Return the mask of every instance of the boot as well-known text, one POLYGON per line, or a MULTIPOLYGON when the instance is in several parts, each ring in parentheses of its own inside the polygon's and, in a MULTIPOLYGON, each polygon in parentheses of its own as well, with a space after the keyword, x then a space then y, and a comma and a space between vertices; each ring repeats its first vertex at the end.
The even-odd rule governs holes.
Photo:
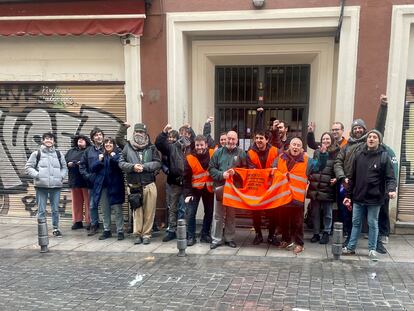
POLYGON ((311 243, 315 243, 319 241, 320 241, 320 235, 318 234, 314 234, 310 241, 311 243))
POLYGON ((326 232, 324 232, 322 238, 320 240, 319 244, 328 244, 329 242, 329 234, 326 232))
POLYGON ((80 229, 84 227, 83 226, 82 222, 76 222, 72 225, 71 229, 74 230, 80 229))
POLYGON ((386 254, 387 252, 386 248, 384 246, 382 241, 380 240, 378 240, 377 243, 376 252, 382 254, 386 254))
POLYGON ((257 245, 263 242, 263 237, 261 232, 257 232, 259 233, 256 233, 256 235, 253 241, 253 245, 257 245))

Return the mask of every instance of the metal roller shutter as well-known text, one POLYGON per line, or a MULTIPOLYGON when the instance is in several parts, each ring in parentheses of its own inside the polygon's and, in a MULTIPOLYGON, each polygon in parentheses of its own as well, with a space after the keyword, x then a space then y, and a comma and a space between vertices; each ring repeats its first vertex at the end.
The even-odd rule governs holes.
MULTIPOLYGON (((5 215, 26 217, 35 215, 35 192, 31 180, 26 177, 24 171, 25 163, 31 152, 38 149, 42 133, 51 130, 57 137, 57 145, 63 156, 70 149, 72 136, 81 133, 88 136, 91 129, 96 126, 100 127, 104 132, 106 136, 114 136, 120 125, 126 118, 126 102, 123 82, 109 82, 91 83, 87 82, 65 83, 35 82, 33 83, 7 83, 0 84, 0 138, 1 142, 0 155, 0 213, 5 215)), ((62 216, 71 218, 71 197, 69 188, 64 188, 61 194, 60 211, 62 216)), ((125 215, 129 214, 126 204, 124 210, 125 215)))
POLYGON ((401 159, 401 167, 399 187, 397 220, 404 222, 414 222, 414 143, 414 81, 407 81, 406 99, 403 124, 401 159))

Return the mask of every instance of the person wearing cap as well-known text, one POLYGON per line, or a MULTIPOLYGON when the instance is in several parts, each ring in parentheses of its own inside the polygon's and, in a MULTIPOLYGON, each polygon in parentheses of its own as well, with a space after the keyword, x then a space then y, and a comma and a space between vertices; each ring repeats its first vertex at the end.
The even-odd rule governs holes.
POLYGON ((38 206, 38 211, 37 215, 38 219, 46 218, 46 208, 47 200, 49 197, 52 213, 52 217, 53 235, 57 237, 62 237, 62 234, 59 228, 59 202, 61 189, 63 185, 63 181, 67 173, 67 168, 65 160, 60 151, 56 149, 55 145, 56 141, 54 134, 50 132, 42 134, 42 144, 39 149, 32 152, 25 166, 25 171, 27 175, 33 178, 35 190, 36 190, 36 202, 38 206))
POLYGON ((343 249, 343 255, 354 255, 362 225, 365 210, 367 212, 369 229, 368 242, 369 257, 374 261, 378 260, 376 249, 378 236, 378 217, 381 206, 384 204, 384 193, 387 193, 390 199, 396 198, 396 179, 394 175, 393 165, 388 155, 386 148, 382 145, 382 134, 376 129, 369 131, 366 135, 366 141, 360 150, 357 151, 352 161, 346 196, 343 202, 348 209, 353 210, 352 227, 350 238, 348 242, 343 249))
MULTIPOLYGON (((337 181, 341 187, 346 189, 349 185, 349 179, 352 173, 352 165, 355 157, 356 151, 366 142, 367 132, 365 121, 361 119, 355 119, 352 124, 350 136, 346 145, 342 147, 335 161, 334 166, 334 170, 337 181)), ((348 209, 341 203, 338 207, 343 224, 345 233, 347 237, 344 243, 344 245, 348 243, 351 235, 352 227, 352 211, 348 209)))
POLYGON ((177 220, 185 217, 183 191, 183 181, 185 157, 190 154, 192 149, 191 147, 193 132, 190 126, 181 126, 178 132, 179 136, 175 141, 169 140, 170 136, 174 131, 171 124, 167 124, 162 131, 157 137, 155 141, 155 145, 165 158, 168 168, 166 190, 168 206, 168 228, 162 242, 167 242, 176 238, 177 220))
MULTIPOLYGON (((119 162, 119 167, 126 173, 126 177, 131 193, 142 193, 142 206, 135 206, 133 213, 133 233, 136 237, 134 244, 149 244, 151 238, 156 208, 157 190, 155 183, 155 179, 156 175, 161 168, 161 160, 159 152, 151 142, 148 134, 146 125, 142 123, 135 124, 132 139, 127 141, 123 149, 119 162)), ((121 126, 116 137, 125 136, 127 127, 121 126)))
POLYGON ((80 162, 79 169, 80 172, 86 181, 89 189, 89 195, 90 217, 91 225, 87 236, 92 236, 96 234, 99 228, 99 219, 98 206, 94 202, 93 188, 96 180, 96 174, 92 170, 92 166, 95 161, 99 159, 99 155, 104 153, 103 147, 104 133, 99 127, 95 127, 90 131, 91 146, 88 147, 83 154, 80 162))

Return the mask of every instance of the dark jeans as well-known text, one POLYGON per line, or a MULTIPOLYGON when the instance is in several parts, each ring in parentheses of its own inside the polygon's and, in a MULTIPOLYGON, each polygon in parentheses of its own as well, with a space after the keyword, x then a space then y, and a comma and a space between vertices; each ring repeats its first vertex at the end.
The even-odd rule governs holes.
POLYGON ((209 236, 211 228, 214 206, 214 193, 209 192, 205 187, 203 190, 193 189, 193 200, 188 203, 186 207, 187 225, 188 223, 187 232, 187 238, 195 238, 196 222, 196 216, 199 203, 201 198, 204 206, 204 213, 203 224, 201 232, 201 236, 209 236))
POLYGON ((389 210, 389 198, 385 198, 384 204, 381 207, 379 213, 378 223, 379 231, 379 236, 389 236, 390 232, 389 210))
POLYGON ((259 210, 255 211, 252 211, 253 225, 256 233, 261 233, 262 220, 262 216, 264 213, 266 218, 267 216, 268 222, 269 237, 271 237, 275 234, 277 222, 278 214, 278 208, 273 208, 275 209, 270 209, 263 211, 259 210))
POLYGON ((294 241, 297 245, 304 246, 304 230, 303 226, 304 220, 304 206, 290 205, 286 206, 280 207, 281 211, 281 216, 280 226, 282 233, 282 240, 288 243, 294 241))
POLYGON ((339 211, 340 216, 340 220, 343 224, 343 229, 349 238, 350 237, 352 230, 352 211, 349 211, 347 207, 341 202, 343 201, 338 200, 337 203, 339 211))

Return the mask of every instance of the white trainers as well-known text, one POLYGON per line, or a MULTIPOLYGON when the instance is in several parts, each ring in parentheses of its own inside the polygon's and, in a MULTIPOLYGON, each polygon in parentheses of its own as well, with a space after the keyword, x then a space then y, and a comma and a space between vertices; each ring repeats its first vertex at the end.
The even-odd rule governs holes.
POLYGON ((368 256, 371 260, 375 262, 379 260, 377 254, 378 253, 374 250, 370 250, 368 256))
POLYGON ((355 255, 355 251, 354 250, 350 250, 346 247, 343 247, 342 250, 342 255, 347 256, 351 255, 355 255))
POLYGON ((382 240, 381 240, 383 244, 388 244, 389 241, 389 237, 387 236, 382 237, 382 240))

